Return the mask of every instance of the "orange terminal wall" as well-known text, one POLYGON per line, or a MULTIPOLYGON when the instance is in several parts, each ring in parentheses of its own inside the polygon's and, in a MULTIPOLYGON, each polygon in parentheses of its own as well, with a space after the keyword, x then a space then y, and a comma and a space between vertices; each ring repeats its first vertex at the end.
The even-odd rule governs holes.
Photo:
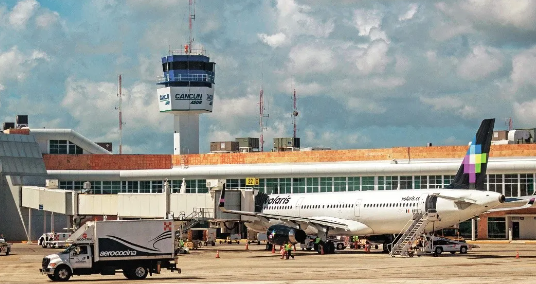
MULTIPOLYGON (((175 166, 179 166, 183 163, 188 166, 203 165, 246 164, 277 163, 299 163, 322 162, 357 161, 404 159, 463 158, 467 150, 467 146, 434 146, 432 147, 402 147, 375 149, 361 149, 339 150, 279 152, 228 153, 173 155, 109 155, 99 154, 65 155, 47 154, 43 155, 47 170, 129 170, 152 169, 169 169, 175 166)), ((519 157, 536 156, 536 144, 512 144, 510 145, 492 145, 490 157, 519 157)))

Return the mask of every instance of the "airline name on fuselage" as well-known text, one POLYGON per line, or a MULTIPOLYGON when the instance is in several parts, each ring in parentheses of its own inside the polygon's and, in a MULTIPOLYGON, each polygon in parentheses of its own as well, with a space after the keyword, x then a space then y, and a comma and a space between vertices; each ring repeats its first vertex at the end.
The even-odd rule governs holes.
POLYGON ((175 100, 202 100, 203 95, 201 94, 175 94, 175 100))
POLYGON ((402 201, 419 201, 420 199, 420 195, 419 197, 413 196, 405 196, 407 197, 402 197, 402 201))
POLYGON ((277 196, 273 198, 269 198, 266 203, 267 204, 287 204, 289 203, 291 198, 290 196, 284 197, 277 196))

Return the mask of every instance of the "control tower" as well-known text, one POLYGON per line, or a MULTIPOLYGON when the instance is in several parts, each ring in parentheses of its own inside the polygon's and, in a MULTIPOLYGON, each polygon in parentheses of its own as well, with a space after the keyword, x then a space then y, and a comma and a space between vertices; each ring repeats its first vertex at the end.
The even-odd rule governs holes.
POLYGON ((157 79, 159 103, 159 110, 162 112, 173 114, 174 118, 174 154, 195 154, 199 153, 199 114, 212 112, 213 107, 215 76, 215 65, 205 53, 204 49, 192 50, 190 45, 184 45, 184 51, 171 51, 169 56, 162 57, 162 65, 163 75, 157 79))

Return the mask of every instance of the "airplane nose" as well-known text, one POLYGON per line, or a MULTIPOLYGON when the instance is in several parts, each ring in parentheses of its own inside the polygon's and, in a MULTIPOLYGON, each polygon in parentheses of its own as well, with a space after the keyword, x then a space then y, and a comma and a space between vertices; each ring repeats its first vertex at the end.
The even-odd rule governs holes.
POLYGON ((504 203, 505 201, 505 197, 506 196, 502 195, 499 197, 499 203, 504 203))

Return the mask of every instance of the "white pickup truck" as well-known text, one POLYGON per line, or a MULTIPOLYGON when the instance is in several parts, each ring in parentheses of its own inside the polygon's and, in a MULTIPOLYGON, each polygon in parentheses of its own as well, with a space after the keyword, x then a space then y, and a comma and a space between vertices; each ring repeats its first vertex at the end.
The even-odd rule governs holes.
POLYGON ((51 232, 47 233, 44 233, 38 240, 38 245, 42 246, 44 248, 57 248, 64 247, 68 245, 67 240, 71 235, 71 233, 67 232, 63 232, 59 233, 55 232, 51 232))
POLYGON ((148 274, 159 274, 162 267, 174 271, 182 272, 176 266, 174 227, 173 220, 143 220, 127 221, 121 220, 119 221, 90 221, 85 224, 67 240, 73 244, 62 252, 45 256, 42 261, 41 273, 47 275, 52 281, 68 281, 72 275, 89 275, 93 274, 110 275, 115 275, 117 270, 122 270, 123 275, 128 279, 134 280, 145 279, 148 274))

